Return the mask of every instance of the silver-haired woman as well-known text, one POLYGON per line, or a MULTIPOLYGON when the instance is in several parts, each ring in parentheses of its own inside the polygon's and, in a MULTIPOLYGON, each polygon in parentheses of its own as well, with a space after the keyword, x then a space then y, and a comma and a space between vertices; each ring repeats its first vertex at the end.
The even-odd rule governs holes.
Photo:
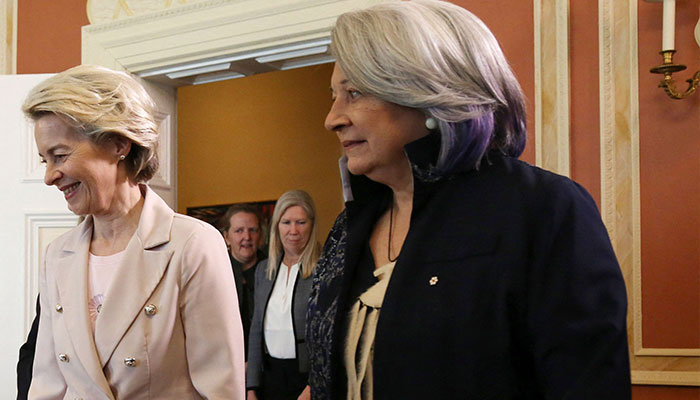
POLYGON ((314 203, 307 191, 293 190, 285 193, 277 200, 271 221, 269 257, 256 266, 254 312, 249 335, 249 346, 247 375, 248 399, 281 400, 309 399, 310 389, 308 385, 309 356, 305 340, 307 307, 312 281, 311 276, 316 267, 320 252, 320 246, 317 240, 318 222, 314 203))
POLYGON ((233 278, 225 244, 220 234, 208 224, 173 212, 160 197, 145 184, 158 169, 157 134, 153 102, 143 88, 127 74, 93 66, 79 66, 60 73, 41 83, 31 91, 23 106, 23 111, 35 121, 35 138, 40 157, 46 166, 45 183, 61 191, 71 211, 86 218, 80 225, 52 242, 48 247, 40 276, 41 310, 32 380, 29 399, 144 399, 148 398, 171 399, 242 399, 244 395, 244 354, 242 330, 233 278))
POLYGON ((337 61, 331 80, 333 103, 326 120, 326 128, 336 133, 344 151, 342 174, 346 206, 331 231, 316 272, 309 307, 307 337, 312 361, 309 380, 314 399, 566 399, 622 399, 631 396, 626 329, 626 295, 622 275, 594 201, 582 187, 568 179, 518 161, 526 142, 524 96, 491 31, 469 11, 447 2, 425 0, 394 2, 340 15, 332 34, 332 49, 337 61))

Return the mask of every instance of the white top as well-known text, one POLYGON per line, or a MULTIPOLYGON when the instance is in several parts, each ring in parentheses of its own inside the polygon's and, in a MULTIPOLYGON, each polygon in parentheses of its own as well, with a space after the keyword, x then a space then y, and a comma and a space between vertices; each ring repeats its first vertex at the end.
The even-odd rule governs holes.
POLYGON ((294 359, 296 356, 295 338, 293 329, 292 314, 292 300, 295 283, 299 270, 299 263, 295 264, 289 267, 283 263, 281 263, 266 310, 264 322, 264 339, 270 356, 279 359, 294 359))
POLYGON ((88 261, 88 276, 89 280, 88 295, 88 309, 92 326, 93 334, 95 330, 96 320, 100 312, 105 299, 105 294, 126 251, 107 256, 97 256, 90 253, 88 261))

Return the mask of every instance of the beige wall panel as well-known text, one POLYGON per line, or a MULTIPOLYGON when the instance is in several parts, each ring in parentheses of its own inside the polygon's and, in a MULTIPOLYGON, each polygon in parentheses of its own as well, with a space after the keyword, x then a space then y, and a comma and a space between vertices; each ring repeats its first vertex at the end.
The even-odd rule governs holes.
POLYGON ((569 0, 534 0, 535 32, 535 82, 536 124, 535 128, 536 142, 536 162, 538 166, 566 176, 570 176, 570 158, 569 139, 570 131, 569 56, 569 0))
POLYGON ((15 56, 16 38, 16 0, 0 0, 0 74, 12 74, 15 72, 16 64, 15 56))
POLYGON ((607 226, 627 284, 630 307, 628 314, 628 325, 631 350, 632 383, 640 384, 700 386, 700 352, 696 349, 644 349, 642 342, 642 323, 640 191, 638 65, 637 20, 637 0, 599 0, 600 73, 601 179, 601 209, 604 221, 607 226))

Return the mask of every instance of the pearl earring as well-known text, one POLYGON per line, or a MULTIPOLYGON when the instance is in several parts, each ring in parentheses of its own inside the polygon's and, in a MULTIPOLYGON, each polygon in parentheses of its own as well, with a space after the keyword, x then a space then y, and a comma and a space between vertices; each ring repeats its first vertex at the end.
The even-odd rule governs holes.
POLYGON ((428 130, 436 130, 438 127, 438 122, 435 118, 431 117, 430 117, 425 120, 425 125, 428 130))
POLYGON ((121 161, 125 160, 126 156, 123 154, 119 156, 119 160, 121 161))

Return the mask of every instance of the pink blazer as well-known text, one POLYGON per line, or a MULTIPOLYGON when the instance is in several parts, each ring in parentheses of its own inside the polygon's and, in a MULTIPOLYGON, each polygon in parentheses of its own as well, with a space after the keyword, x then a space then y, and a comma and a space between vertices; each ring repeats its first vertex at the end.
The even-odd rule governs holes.
POLYGON ((90 217, 77 227, 54 241, 48 246, 40 276, 41 312, 32 382, 29 399, 201 399, 244 399, 245 385, 243 334, 232 271, 223 238, 213 227, 201 221, 175 213, 150 189, 146 188, 146 197, 138 228, 128 245, 122 261, 105 296, 106 300, 98 317, 93 338, 88 312, 88 256, 93 224, 90 217))

